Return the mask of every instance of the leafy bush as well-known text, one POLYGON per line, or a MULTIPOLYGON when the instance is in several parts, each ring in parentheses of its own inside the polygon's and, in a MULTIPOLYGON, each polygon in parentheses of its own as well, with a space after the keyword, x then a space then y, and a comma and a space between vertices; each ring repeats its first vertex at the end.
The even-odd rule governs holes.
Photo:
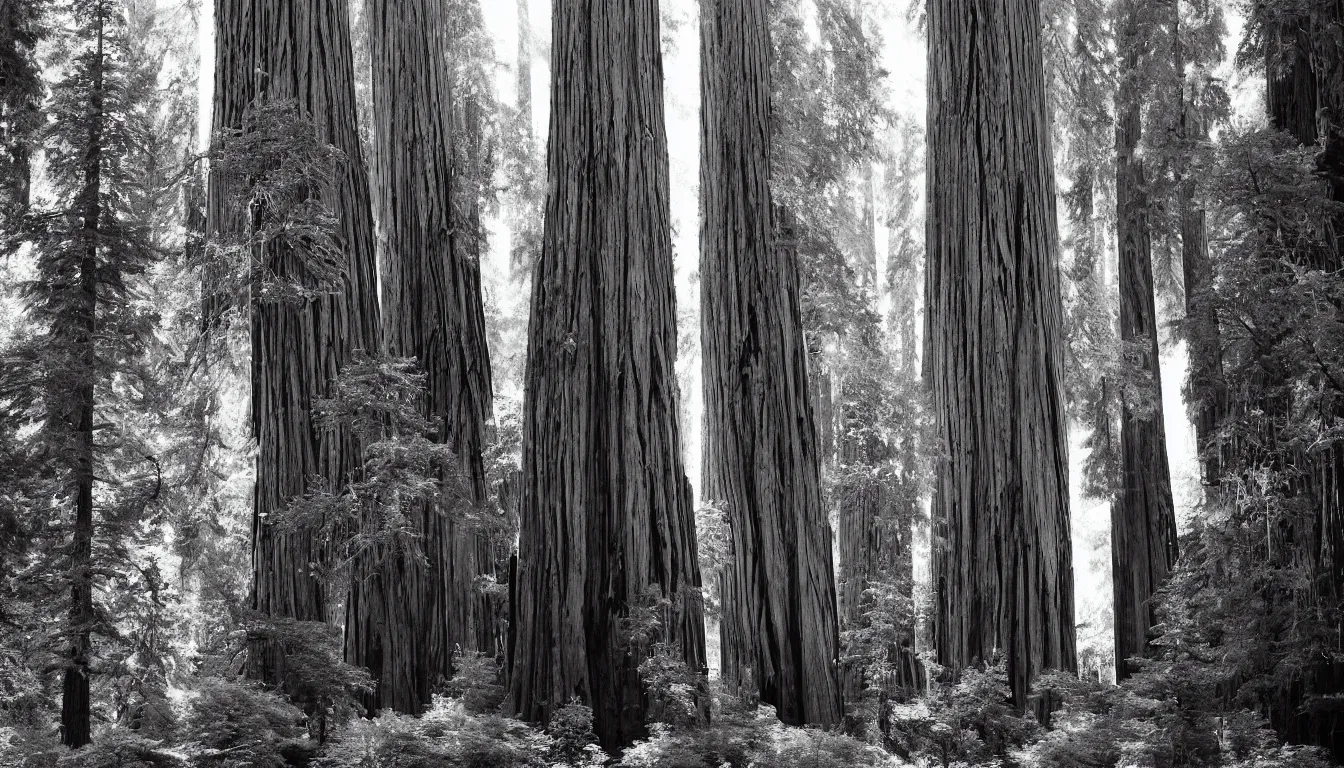
POLYGON ((161 742, 149 740, 125 729, 117 728, 99 734, 98 741, 75 751, 65 751, 55 764, 57 768, 185 768, 188 764, 184 757, 165 749, 161 742))
POLYGON ((662 725, 654 725, 652 737, 627 749, 620 764, 629 768, 729 768, 840 768, 844 766, 868 766, 872 768, 902 765, 897 759, 880 748, 837 733, 786 726, 778 721, 773 708, 765 706, 752 710, 741 708, 736 702, 720 698, 722 707, 716 711, 710 726, 678 731, 662 725))
POLYGON ((459 699, 468 712, 479 713, 496 712, 505 699, 506 691, 502 683, 499 666, 495 659, 487 654, 476 652, 467 652, 454 659, 454 675, 448 686, 447 692, 450 697, 459 699))
POLYGON ((253 684, 216 678, 204 680, 194 693, 184 725, 190 741, 186 746, 198 765, 225 768, 283 768, 292 761, 300 761, 314 750, 315 744, 309 739, 303 712, 278 694, 266 691, 253 684))
POLYGON ((892 749, 905 756, 921 756, 927 763, 948 768, 952 766, 998 766, 1010 751, 1020 747, 1037 735, 1039 728, 1033 716, 1018 713, 1012 704, 1005 663, 1001 661, 992 665, 964 669, 957 682, 944 682, 940 669, 935 666, 930 672, 930 685, 926 695, 908 704, 894 706, 889 713, 886 734, 892 749))
POLYGON ((541 732, 520 721, 498 716, 473 714, 458 700, 435 697, 431 709, 421 718, 386 713, 374 720, 360 720, 348 726, 323 748, 313 765, 317 768, 379 768, 401 766, 420 768, 542 768, 601 765, 605 758, 592 742, 591 709, 571 705, 558 711, 548 732, 541 732))

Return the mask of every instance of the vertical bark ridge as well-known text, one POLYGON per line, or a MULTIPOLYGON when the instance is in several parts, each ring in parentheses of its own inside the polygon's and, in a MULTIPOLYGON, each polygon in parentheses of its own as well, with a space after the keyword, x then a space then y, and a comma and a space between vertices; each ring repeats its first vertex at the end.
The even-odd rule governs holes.
POLYGON ((679 651, 691 671, 704 671, 705 649, 692 500, 682 461, 675 362, 677 339, 658 3, 654 0, 558 2, 553 13, 549 175, 542 252, 533 276, 525 397, 518 573, 515 583, 512 673, 509 708, 526 719, 544 721, 574 696, 593 707, 595 730, 604 749, 615 753, 644 733, 647 704, 637 668, 649 648, 628 636, 622 621, 654 598, 666 599, 657 638, 679 651))
MULTIPOLYGON (((313 399, 330 396, 330 386, 354 349, 376 350, 379 329, 372 222, 367 181, 357 133, 348 9, 341 0, 312 0, 298 4, 281 0, 218 0, 215 10, 216 50, 213 133, 239 129, 251 102, 293 100, 317 127, 320 140, 337 147, 345 156, 329 206, 339 215, 338 239, 348 257, 342 289, 295 306, 291 304, 255 304, 252 308, 252 429, 258 445, 253 524, 253 609, 265 616, 320 622, 329 619, 328 595, 307 564, 323 560, 318 543, 303 534, 284 534, 266 525, 267 520, 309 489, 309 479, 319 475, 337 486, 359 467, 360 457, 353 439, 345 430, 321 430, 312 422, 313 399)), ((209 231, 218 234, 240 231, 243 223, 229 213, 226 203, 240 181, 212 172, 208 192, 209 231)), ((249 657, 249 675, 275 684, 284 679, 284 654, 276 647, 255 647, 249 657)), ((292 252, 274 248, 263 255, 281 275, 303 274, 292 252)))
POLYGON ((766 0, 707 0, 701 6, 701 293, 705 420, 703 465, 705 497, 726 504, 732 543, 731 561, 723 573, 722 671, 729 686, 759 695, 787 723, 837 723, 842 712, 838 667, 838 627, 830 529, 821 496, 817 432, 808 385, 807 354, 799 305, 799 279, 791 225, 783 209, 772 207, 770 189, 770 41, 766 0))
POLYGON ((1135 671, 1128 659, 1150 655, 1149 635, 1157 620, 1155 595, 1174 566, 1177 555, 1177 537, 1164 424, 1152 263, 1151 231, 1144 165, 1138 154, 1142 137, 1141 82, 1142 49, 1148 44, 1142 39, 1140 21, 1141 3, 1129 2, 1124 7, 1121 82, 1117 98, 1116 149, 1116 197, 1119 250, 1120 336, 1128 365, 1137 365, 1135 371, 1148 403, 1123 403, 1121 427, 1121 489, 1111 506, 1116 676, 1121 681, 1135 671))
MULTIPOLYGON (((1227 411, 1228 392, 1223 376, 1222 349, 1208 240, 1205 208, 1197 196, 1196 186, 1181 167, 1176 183, 1181 191, 1180 219, 1182 251, 1182 274, 1185 291, 1185 328, 1189 365, 1187 398, 1191 404, 1203 485, 1211 487, 1221 485, 1225 449, 1214 443, 1218 428, 1227 411)), ((1181 88, 1180 140, 1189 153, 1197 144, 1208 142, 1208 130, 1195 102, 1196 90, 1195 85, 1182 81, 1181 88)), ((1174 33, 1175 43, 1175 72, 1184 79, 1185 60, 1178 34, 1174 33)))
MULTIPOLYGON (((478 227, 458 156, 464 106, 452 91, 449 67, 442 53, 445 32, 441 11, 427 0, 368 0, 366 7, 373 90, 373 163, 385 246, 382 270, 384 344, 390 355, 415 358, 427 375, 423 411, 440 424, 435 439, 452 447, 460 463, 460 477, 445 478, 448 498, 460 498, 458 506, 483 503, 487 494, 482 453, 484 434, 493 407, 479 268, 478 227)), ((426 562, 406 556, 373 551, 359 568, 351 590, 347 631, 347 660, 371 668, 379 678, 379 690, 366 704, 417 715, 429 703, 434 685, 452 676, 455 651, 495 652, 490 607, 475 586, 477 577, 494 571, 488 536, 454 517, 464 510, 422 505, 414 513, 426 562)))
POLYGON ((934 506, 935 534, 933 569, 936 600, 935 641, 939 663, 954 670, 1004 653, 1015 703, 1025 707, 1031 682, 1042 670, 1076 668, 1067 453, 1062 385, 1063 342, 1053 170, 1043 74, 1039 3, 1035 0, 931 0, 929 8, 928 192, 925 365, 943 458, 938 461, 934 506))
MULTIPOLYGON (((1294 13, 1283 13, 1271 22, 1266 41, 1266 104, 1272 126, 1295 137, 1303 146, 1320 146, 1317 164, 1333 201, 1344 204, 1344 74, 1344 49, 1336 42, 1344 24, 1344 4, 1326 2, 1294 13)), ((1303 469, 1284 491, 1286 496, 1304 499, 1316 509, 1311 532, 1284 531, 1280 535, 1292 548, 1284 547, 1283 556, 1304 559, 1311 573, 1313 612, 1344 600, 1344 445, 1310 453, 1298 447, 1287 454, 1259 455, 1259 443, 1273 446, 1285 440, 1269 425, 1263 438, 1232 447, 1241 463, 1269 462, 1277 469, 1303 469)), ((1344 759, 1344 715, 1330 707, 1302 706, 1311 697, 1337 696, 1344 691, 1344 664, 1336 659, 1340 649, 1338 638, 1332 649, 1336 657, 1325 656, 1303 672, 1298 683, 1276 693, 1270 705, 1269 720, 1288 740, 1323 745, 1338 759, 1344 759)), ((1331 272, 1344 267, 1344 219, 1332 221, 1335 237, 1334 249, 1312 249, 1299 255, 1299 266, 1331 272)), ((1272 418, 1292 411, 1291 396, 1264 399, 1241 407, 1261 409, 1272 418)), ((1339 419, 1339 407, 1326 407, 1322 420, 1339 419)))

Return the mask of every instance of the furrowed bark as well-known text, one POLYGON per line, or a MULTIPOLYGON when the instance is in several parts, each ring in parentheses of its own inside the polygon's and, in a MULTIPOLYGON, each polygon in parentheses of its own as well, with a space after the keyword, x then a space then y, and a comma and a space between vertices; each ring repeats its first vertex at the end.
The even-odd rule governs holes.
POLYGON ((553 9, 549 179, 542 251, 534 272, 525 397, 519 551, 512 633, 513 654, 509 709, 526 720, 545 721, 574 696, 593 707, 594 728, 604 749, 614 753, 644 734, 648 705, 636 667, 650 649, 623 629, 623 620, 641 608, 654 608, 660 640, 679 652, 692 672, 705 670, 704 635, 692 500, 682 461, 675 363, 677 340, 658 4, 653 0, 618 0, 604 3, 562 2, 553 9))
MULTIPOLYGON (((1317 164, 1332 200, 1344 204, 1344 84, 1344 50, 1337 43, 1339 31, 1344 30, 1344 7, 1338 3, 1319 3, 1313 10, 1279 18, 1276 28, 1270 29, 1266 49, 1266 104, 1272 126, 1290 134, 1305 146, 1320 146, 1317 164)), ((1313 585, 1312 598, 1324 606, 1338 605, 1344 598, 1344 474, 1344 447, 1336 443, 1332 448, 1310 454, 1295 448, 1288 456, 1276 455, 1271 459, 1305 471, 1285 491, 1287 496, 1303 498, 1317 509, 1313 529, 1308 532, 1285 532, 1289 541, 1297 540, 1293 556, 1305 560, 1313 585)), ((1288 741, 1318 744, 1329 750, 1337 760, 1344 760, 1344 714, 1336 707, 1303 706, 1314 697, 1329 697, 1344 694, 1344 663, 1339 662, 1340 642, 1336 637, 1332 657, 1326 656, 1304 670, 1296 684, 1278 691, 1269 704, 1269 721, 1288 741)), ((1299 266, 1331 272, 1344 267, 1344 216, 1332 221, 1336 242, 1332 252, 1316 248, 1299 256, 1299 266)), ((1291 409, 1291 403, 1260 402, 1247 405, 1273 413, 1291 409)), ((1256 444, 1231 448, 1256 460, 1256 444)), ((1264 442, 1270 446, 1283 439, 1271 432, 1264 442)), ((1320 415, 1325 419, 1339 419, 1338 408, 1320 415)), ((1316 606, 1303 606, 1309 610, 1321 610, 1316 606)))
POLYGON ((1121 681, 1136 671, 1129 659, 1150 655, 1149 633, 1158 620, 1155 596, 1176 562, 1177 536, 1165 435, 1152 266, 1151 235, 1143 160, 1138 155, 1142 132, 1140 53, 1140 3, 1131 1, 1124 6, 1124 26, 1120 42, 1122 54, 1121 82, 1117 100, 1116 149, 1116 196, 1119 248, 1120 338, 1126 349, 1127 365, 1137 364, 1136 375, 1144 380, 1146 403, 1123 402, 1121 428, 1121 488, 1111 507, 1116 676, 1121 681), (1132 351, 1139 359, 1127 359, 1132 351))
MULTIPOLYGON (((1207 233, 1206 214, 1202 203, 1197 196, 1195 185, 1182 168, 1176 181, 1181 190, 1181 211, 1182 273, 1185 292, 1185 331, 1189 361, 1188 398, 1192 408, 1203 485, 1215 487, 1221 484, 1224 448, 1214 443, 1214 437, 1227 411, 1228 392, 1223 376, 1222 350, 1207 233)), ((1188 147, 1208 141, 1208 131, 1193 101, 1193 89, 1183 82, 1179 139, 1188 147)), ((1184 74, 1185 62, 1178 36, 1175 48, 1175 71, 1184 74)))
POLYGON ((102 177, 105 92, 104 26, 105 10, 100 3, 95 12, 95 53, 89 97, 88 143, 83 164, 83 184, 77 204, 81 218, 78 287, 74 297, 73 329, 57 329, 57 337, 72 332, 69 341, 78 374, 69 391, 71 412, 66 427, 70 429, 72 446, 75 514, 70 551, 71 601, 69 613, 70 644, 63 678, 61 728, 61 743, 75 749, 91 743, 91 702, 90 671, 91 631, 96 619, 93 600, 92 553, 94 533, 94 430, 97 315, 98 251, 102 214, 102 177))
POLYGON ((784 723, 838 723, 842 710, 838 664, 838 628, 830 529, 821 497, 817 432, 808 387, 807 355, 799 304, 799 280, 790 224, 782 209, 772 207, 770 189, 770 43, 766 0, 706 0, 701 7, 701 295, 705 422, 703 464, 705 498, 726 503, 732 542, 731 560, 722 576, 722 674, 728 685, 774 706, 784 723))
POLYGON ((1035 0, 931 0, 929 7, 928 193, 925 363, 943 459, 938 462, 934 505, 935 537, 933 568, 936 601, 935 642, 939 663, 956 670, 1004 653, 1015 703, 1024 708, 1032 679, 1046 669, 1076 670, 1066 434, 1062 384, 1063 342, 1053 170, 1043 74, 1039 5, 1035 0))
MULTIPOLYGON (((372 73, 374 177, 385 244, 382 272, 384 340, 389 355, 415 358, 427 375, 424 412, 441 423, 435 439, 451 446, 460 461, 462 489, 449 489, 472 504, 484 502, 487 494, 481 453, 492 397, 479 269, 478 222, 473 219, 474 206, 464 204, 465 187, 456 155, 454 119, 465 109, 451 89, 451 74, 442 53, 444 33, 441 11, 429 0, 367 0, 366 10, 372 73)), ((495 652, 490 608, 474 582, 494 569, 487 535, 451 517, 456 511, 423 504, 415 513, 425 564, 403 554, 390 560, 386 552, 372 552, 359 566, 351 589, 346 638, 347 661, 371 669, 379 680, 379 689, 365 704, 372 710, 384 707, 416 715, 429 705, 434 684, 452 677, 455 651, 495 652)))
MULTIPOLYGON (((330 384, 355 349, 376 350, 379 330, 373 237, 368 185, 358 140, 348 9, 342 0, 219 0, 215 9, 216 57, 213 124, 215 134, 242 127, 244 114, 253 100, 294 100, 318 127, 319 138, 345 154, 330 206, 339 215, 338 239, 349 259, 341 289, 302 304, 255 304, 252 309, 252 427, 258 448, 253 524, 253 609, 265 616, 324 622, 328 617, 327 594, 307 564, 323 560, 317 544, 307 535, 280 533, 265 521, 309 489, 309 479, 319 475, 338 487, 361 465, 357 444, 345 430, 321 430, 312 422, 313 399, 330 396, 330 384)), ((212 172, 209 184, 208 220, 211 233, 236 232, 244 224, 228 213, 225 202, 235 192, 234 181, 212 172)), ((249 652, 248 675, 275 685, 284 679, 284 658, 281 648, 256 644, 249 652)), ((292 252, 265 253, 281 274, 302 274, 292 252)))

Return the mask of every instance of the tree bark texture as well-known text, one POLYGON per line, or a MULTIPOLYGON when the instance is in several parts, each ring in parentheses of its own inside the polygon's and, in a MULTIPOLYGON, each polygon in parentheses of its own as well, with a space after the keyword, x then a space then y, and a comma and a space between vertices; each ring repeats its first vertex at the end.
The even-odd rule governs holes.
POLYGON ((770 189, 770 41, 766 0, 706 0, 701 7, 701 312, 705 420, 703 461, 705 498, 725 503, 731 532, 731 559, 722 576, 722 674, 728 685, 774 706, 784 723, 838 723, 842 709, 838 664, 838 627, 830 528, 821 497, 817 432, 808 388, 807 351, 801 322, 799 276, 789 223, 772 203, 770 189))
POLYGON ((104 19, 108 16, 101 4, 94 12, 96 26, 89 97, 88 141, 83 162, 83 183, 76 203, 81 220, 77 287, 70 303, 72 311, 54 334, 70 350, 69 389, 58 401, 70 409, 61 427, 68 431, 73 462, 71 475, 74 487, 75 515, 70 548, 71 603, 69 610, 69 646, 62 688, 61 737, 63 745, 76 749, 91 742, 91 701, 90 672, 91 630, 96 621, 93 597, 94 481, 94 432, 96 348, 98 301, 99 246, 103 215, 102 165, 104 161, 105 97, 104 19))
POLYGON ((604 749, 614 753, 644 734, 648 706, 637 668, 653 640, 667 643, 694 672, 705 670, 705 645, 692 499, 682 460, 675 364, 677 336, 658 3, 654 0, 573 1, 556 3, 553 14, 549 176, 542 250, 533 278, 525 395, 518 574, 514 587, 510 710, 527 720, 544 721, 574 696, 593 707, 594 729, 604 749), (633 613, 658 619, 654 638, 636 638, 624 623, 633 613))
POLYGON ((1121 488, 1111 507, 1116 676, 1121 681, 1135 671, 1128 659, 1150 655, 1149 634, 1157 620, 1155 595, 1177 561, 1177 536, 1164 425, 1152 264, 1151 232, 1143 162, 1139 154, 1142 131, 1140 49, 1146 46, 1138 18, 1142 4, 1132 0, 1124 5, 1121 38, 1122 63, 1117 104, 1116 143, 1116 185, 1120 335, 1126 358, 1146 402, 1122 404, 1121 437, 1121 488))
MULTIPOLYGON (((1222 350, 1207 233, 1206 214, 1193 182, 1182 167, 1177 181, 1181 192, 1180 220, 1182 251, 1182 274, 1185 291, 1185 331, 1189 364, 1187 397, 1192 409, 1203 485, 1213 487, 1221 484, 1224 448, 1214 443, 1218 428, 1227 411, 1228 392, 1223 375, 1222 350)), ((1208 141, 1208 130, 1194 100, 1194 88, 1183 81, 1179 138, 1189 152, 1196 144, 1208 141)), ((1179 37, 1176 39, 1175 72, 1185 73, 1185 61, 1179 37)))
MULTIPOLYGON (((389 355, 414 358, 427 375, 423 411, 440 424, 435 439, 452 447, 460 463, 460 476, 442 479, 463 486, 445 493, 470 505, 487 499, 482 451, 484 433, 493 407, 479 267, 478 228, 455 146, 454 116, 464 110, 452 91, 450 71, 442 52, 445 30, 439 6, 427 0, 367 0, 366 15, 372 71, 373 167, 384 246, 382 273, 384 342, 389 355)), ((452 676, 454 651, 494 651, 490 604, 476 588, 476 578, 494 571, 489 537, 453 516, 463 511, 424 504, 414 511, 424 563, 404 553, 373 552, 358 566, 352 582, 346 629, 347 661, 372 670, 380 685, 365 706, 418 715, 430 702, 433 685, 452 676)))
MULTIPOLYGON (((1323 2, 1294 16, 1282 15, 1266 40, 1266 102, 1272 126, 1293 136, 1306 147, 1320 146, 1317 165, 1335 203, 1344 203, 1344 49, 1338 42, 1344 29, 1344 3, 1323 2)), ((1286 494, 1306 499, 1317 508, 1314 530, 1289 536, 1298 540, 1298 556, 1308 563, 1315 597, 1323 606, 1338 605, 1344 598, 1344 447, 1337 443, 1330 449, 1309 454, 1297 448, 1288 456, 1271 458, 1304 470, 1286 494)), ((1344 761, 1344 715, 1337 708, 1302 706, 1307 698, 1337 696, 1344 691, 1344 663, 1338 662, 1339 642, 1335 641, 1335 658, 1325 657, 1302 673, 1300 683, 1281 691, 1270 707, 1269 720, 1289 741, 1319 744, 1344 761)), ((1335 246, 1332 252, 1316 249, 1301 256, 1301 267, 1332 272, 1344 267, 1344 220, 1334 220, 1335 246)), ((1253 403, 1271 414, 1292 408, 1288 403, 1253 403)), ((1258 446, 1251 444, 1232 448, 1247 455, 1239 458, 1253 461, 1258 446)), ((1271 445, 1283 439, 1271 433, 1264 442, 1271 445)), ((1321 414, 1323 419, 1340 418, 1337 412, 1321 414)))
MULTIPOLYGON (((301 304, 259 303, 252 307, 252 428, 258 447, 253 526, 253 608, 263 615, 309 621, 328 620, 327 594, 307 564, 323 560, 318 544, 307 535, 282 533, 268 526, 265 521, 308 490, 310 477, 321 476, 338 488, 361 463, 357 444, 345 430, 322 430, 314 424, 311 412, 315 398, 330 396, 332 383, 354 349, 376 350, 379 331, 373 232, 368 185, 358 140, 348 8, 342 0, 218 0, 215 10, 216 55, 213 132, 239 129, 251 102, 293 100, 318 128, 319 138, 345 154, 329 205, 339 215, 338 240, 348 258, 342 289, 301 304)), ((208 214, 212 234, 236 232, 245 224, 229 213, 225 203, 238 182, 219 173, 210 174, 208 214)), ((250 654, 248 675, 277 684, 284 677, 284 656, 276 647, 255 647, 250 654)), ((276 249, 263 255, 280 274, 302 274, 294 253, 276 249)))
POLYGON ((1038 1, 1034 0, 932 0, 929 4, 928 192, 925 365, 943 458, 938 462, 933 514, 935 543, 932 554, 936 599, 935 642, 939 663, 955 670, 1005 654, 1015 704, 1025 707, 1031 682, 1043 670, 1076 668, 1066 429, 1062 382, 1064 348, 1053 169, 1044 84, 1038 1))

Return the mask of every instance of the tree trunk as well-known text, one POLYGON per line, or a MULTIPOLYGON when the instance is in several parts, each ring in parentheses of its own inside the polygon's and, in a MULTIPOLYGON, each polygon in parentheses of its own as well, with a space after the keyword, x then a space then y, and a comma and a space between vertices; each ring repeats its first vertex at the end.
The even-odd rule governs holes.
MULTIPOLYGON (((448 489, 449 497, 460 493, 468 504, 482 503, 487 495, 481 451, 492 398, 478 260, 477 227, 463 198, 471 186, 459 176, 454 118, 464 110, 451 88, 451 73, 442 54, 445 31, 440 9, 426 0, 367 0, 366 9, 372 72, 374 176, 385 243, 382 271, 384 339, 389 355, 415 358, 427 375, 424 412, 440 424, 436 440, 450 445, 460 461, 462 489, 448 489)), ((434 684, 452 677, 454 651, 494 651, 489 606, 476 588, 476 578, 493 571, 488 536, 452 516, 462 512, 425 504, 412 513, 420 533, 423 564, 410 556, 373 551, 359 567, 351 588, 346 635, 347 661, 374 671, 380 686, 365 702, 371 712, 385 706, 403 713, 418 714, 429 704, 434 684)))
MULTIPOLYGON (((1180 167, 1177 180, 1181 203, 1180 215, 1183 281, 1185 290, 1185 332, 1189 365, 1187 397, 1192 407, 1203 485, 1210 487, 1220 486, 1223 467, 1223 448, 1214 443, 1214 438, 1227 409, 1227 389, 1223 377, 1222 348, 1207 235, 1206 215, 1193 180, 1186 177, 1186 168, 1180 167)), ((1208 141, 1207 128, 1196 104, 1193 86, 1181 81, 1180 139, 1187 154, 1193 153, 1195 145, 1208 141)), ((1179 26, 1175 26, 1175 71, 1184 78, 1185 61, 1179 35, 1179 26)))
POLYGON ((701 6, 701 295, 705 422, 703 464, 705 498, 725 503, 731 532, 731 561, 723 573, 722 668, 726 684, 774 706, 784 723, 838 723, 842 709, 838 664, 838 628, 830 529, 822 501, 816 428, 808 387, 807 356, 799 304, 799 280, 790 224, 779 208, 772 209, 770 187, 770 41, 766 0, 707 0, 701 6))
POLYGON ((1155 594, 1177 561, 1177 537, 1165 435, 1152 268, 1151 239, 1144 166, 1138 154, 1142 131, 1140 49, 1147 44, 1141 38, 1140 3, 1131 0, 1124 7, 1124 23, 1120 43, 1122 55, 1121 82, 1117 98, 1116 165, 1117 236, 1119 243, 1120 335, 1127 366, 1136 367, 1133 373, 1147 390, 1141 397, 1149 402, 1123 402, 1121 429, 1121 487, 1117 498, 1111 506, 1116 676, 1121 681, 1135 671, 1128 659, 1150 655, 1149 634, 1157 619, 1155 594))
POLYGON ((524 156, 531 159, 535 138, 533 123, 532 67, 532 34, 529 11, 529 0, 516 0, 518 42, 516 68, 517 111, 520 122, 520 132, 524 141, 524 156))
POLYGON ((43 121, 40 112, 43 93, 41 68, 37 53, 38 42, 46 35, 44 24, 45 6, 30 2, 0 2, 0 65, 0 120, 0 228, 14 230, 20 217, 30 205, 32 173, 31 159, 43 121))
POLYGON ((91 742, 91 704, 90 671, 91 630, 96 620, 93 598, 92 555, 94 532, 94 429, 97 314, 98 250, 102 213, 102 179, 105 85, 104 30, 105 9, 100 4, 94 11, 96 26, 89 98, 88 143, 83 163, 83 184, 77 203, 81 220, 78 288, 73 301, 75 308, 70 329, 57 329, 58 337, 70 333, 72 372, 79 371, 70 388, 68 424, 72 439, 75 516, 70 549, 71 596, 68 656, 63 680, 61 730, 62 744, 76 749, 91 742))
MULTIPOLYGON (((1266 45, 1267 83, 1266 102, 1272 126, 1288 133, 1305 146, 1322 145, 1316 162, 1333 201, 1344 204, 1344 97, 1344 53, 1336 39, 1344 24, 1344 4, 1321 3, 1313 10, 1294 17, 1279 17, 1277 28, 1270 29, 1266 45)), ((1314 610, 1341 604, 1344 594, 1344 514, 1344 446, 1308 454, 1296 448, 1279 460, 1305 470, 1286 492, 1286 496, 1304 498, 1317 508, 1314 530, 1296 535, 1304 550, 1298 556, 1307 562, 1313 586, 1314 610)), ((1319 744, 1344 761, 1344 715, 1335 707, 1303 707, 1304 699, 1337 696, 1344 691, 1344 663, 1338 661, 1339 643, 1337 638, 1330 655, 1304 670, 1299 683, 1277 693, 1270 707, 1269 720, 1289 741, 1319 744)), ((1335 240, 1333 252, 1318 248, 1302 254, 1299 266, 1333 272, 1344 266, 1344 216, 1333 221, 1335 240)), ((1252 403, 1249 407, 1279 410, 1291 407, 1285 404, 1252 403)), ((1331 408, 1335 413, 1321 413, 1323 419, 1339 418, 1338 408, 1331 408)), ((1271 445, 1283 439, 1271 434, 1271 445)), ((1246 446, 1248 455, 1256 447, 1246 446)))
POLYGON ((1062 383, 1063 343, 1054 183, 1037 0, 931 0, 929 7, 928 193, 925 364, 941 451, 935 491, 933 568, 936 596, 935 641, 939 663, 955 670, 1005 654, 1015 704, 1024 708, 1032 680, 1045 669, 1076 669, 1067 449, 1062 383))
MULTIPOLYGON (((377 350, 379 329, 373 234, 368 185, 358 140, 348 10, 344 0, 219 0, 215 9, 216 54, 214 100, 214 133, 239 129, 251 102, 293 100, 317 125, 320 140, 335 146, 346 156, 327 202, 339 217, 337 238, 348 258, 342 289, 298 304, 259 303, 252 306, 252 427, 258 446, 253 525, 253 609, 265 616, 320 622, 328 619, 327 594, 308 564, 322 561, 323 554, 313 536, 280 533, 265 522, 309 489, 309 479, 319 475, 338 488, 361 463, 357 444, 345 430, 322 430, 314 424, 311 412, 314 399, 329 396, 332 383, 354 349, 377 350)), ((239 231, 243 224, 225 205, 237 182, 213 172, 210 179, 208 215, 212 234, 239 231)), ((278 647, 257 645, 250 651, 248 675, 278 685, 285 677, 283 652, 278 647)), ((263 253, 281 274, 301 274, 292 251, 263 253)))
POLYGON ((675 368, 677 337, 658 4, 652 0, 623 0, 605 3, 557 3, 554 9, 548 189, 542 252, 534 274, 526 376, 518 575, 515 584, 512 673, 509 709, 527 720, 544 721, 574 696, 593 707, 594 729, 604 749, 614 753, 644 734, 648 706, 637 667, 650 651, 649 640, 665 642, 695 673, 705 670, 705 646, 692 500, 682 461, 675 368), (626 618, 653 620, 652 637, 636 637, 626 625, 626 618))

